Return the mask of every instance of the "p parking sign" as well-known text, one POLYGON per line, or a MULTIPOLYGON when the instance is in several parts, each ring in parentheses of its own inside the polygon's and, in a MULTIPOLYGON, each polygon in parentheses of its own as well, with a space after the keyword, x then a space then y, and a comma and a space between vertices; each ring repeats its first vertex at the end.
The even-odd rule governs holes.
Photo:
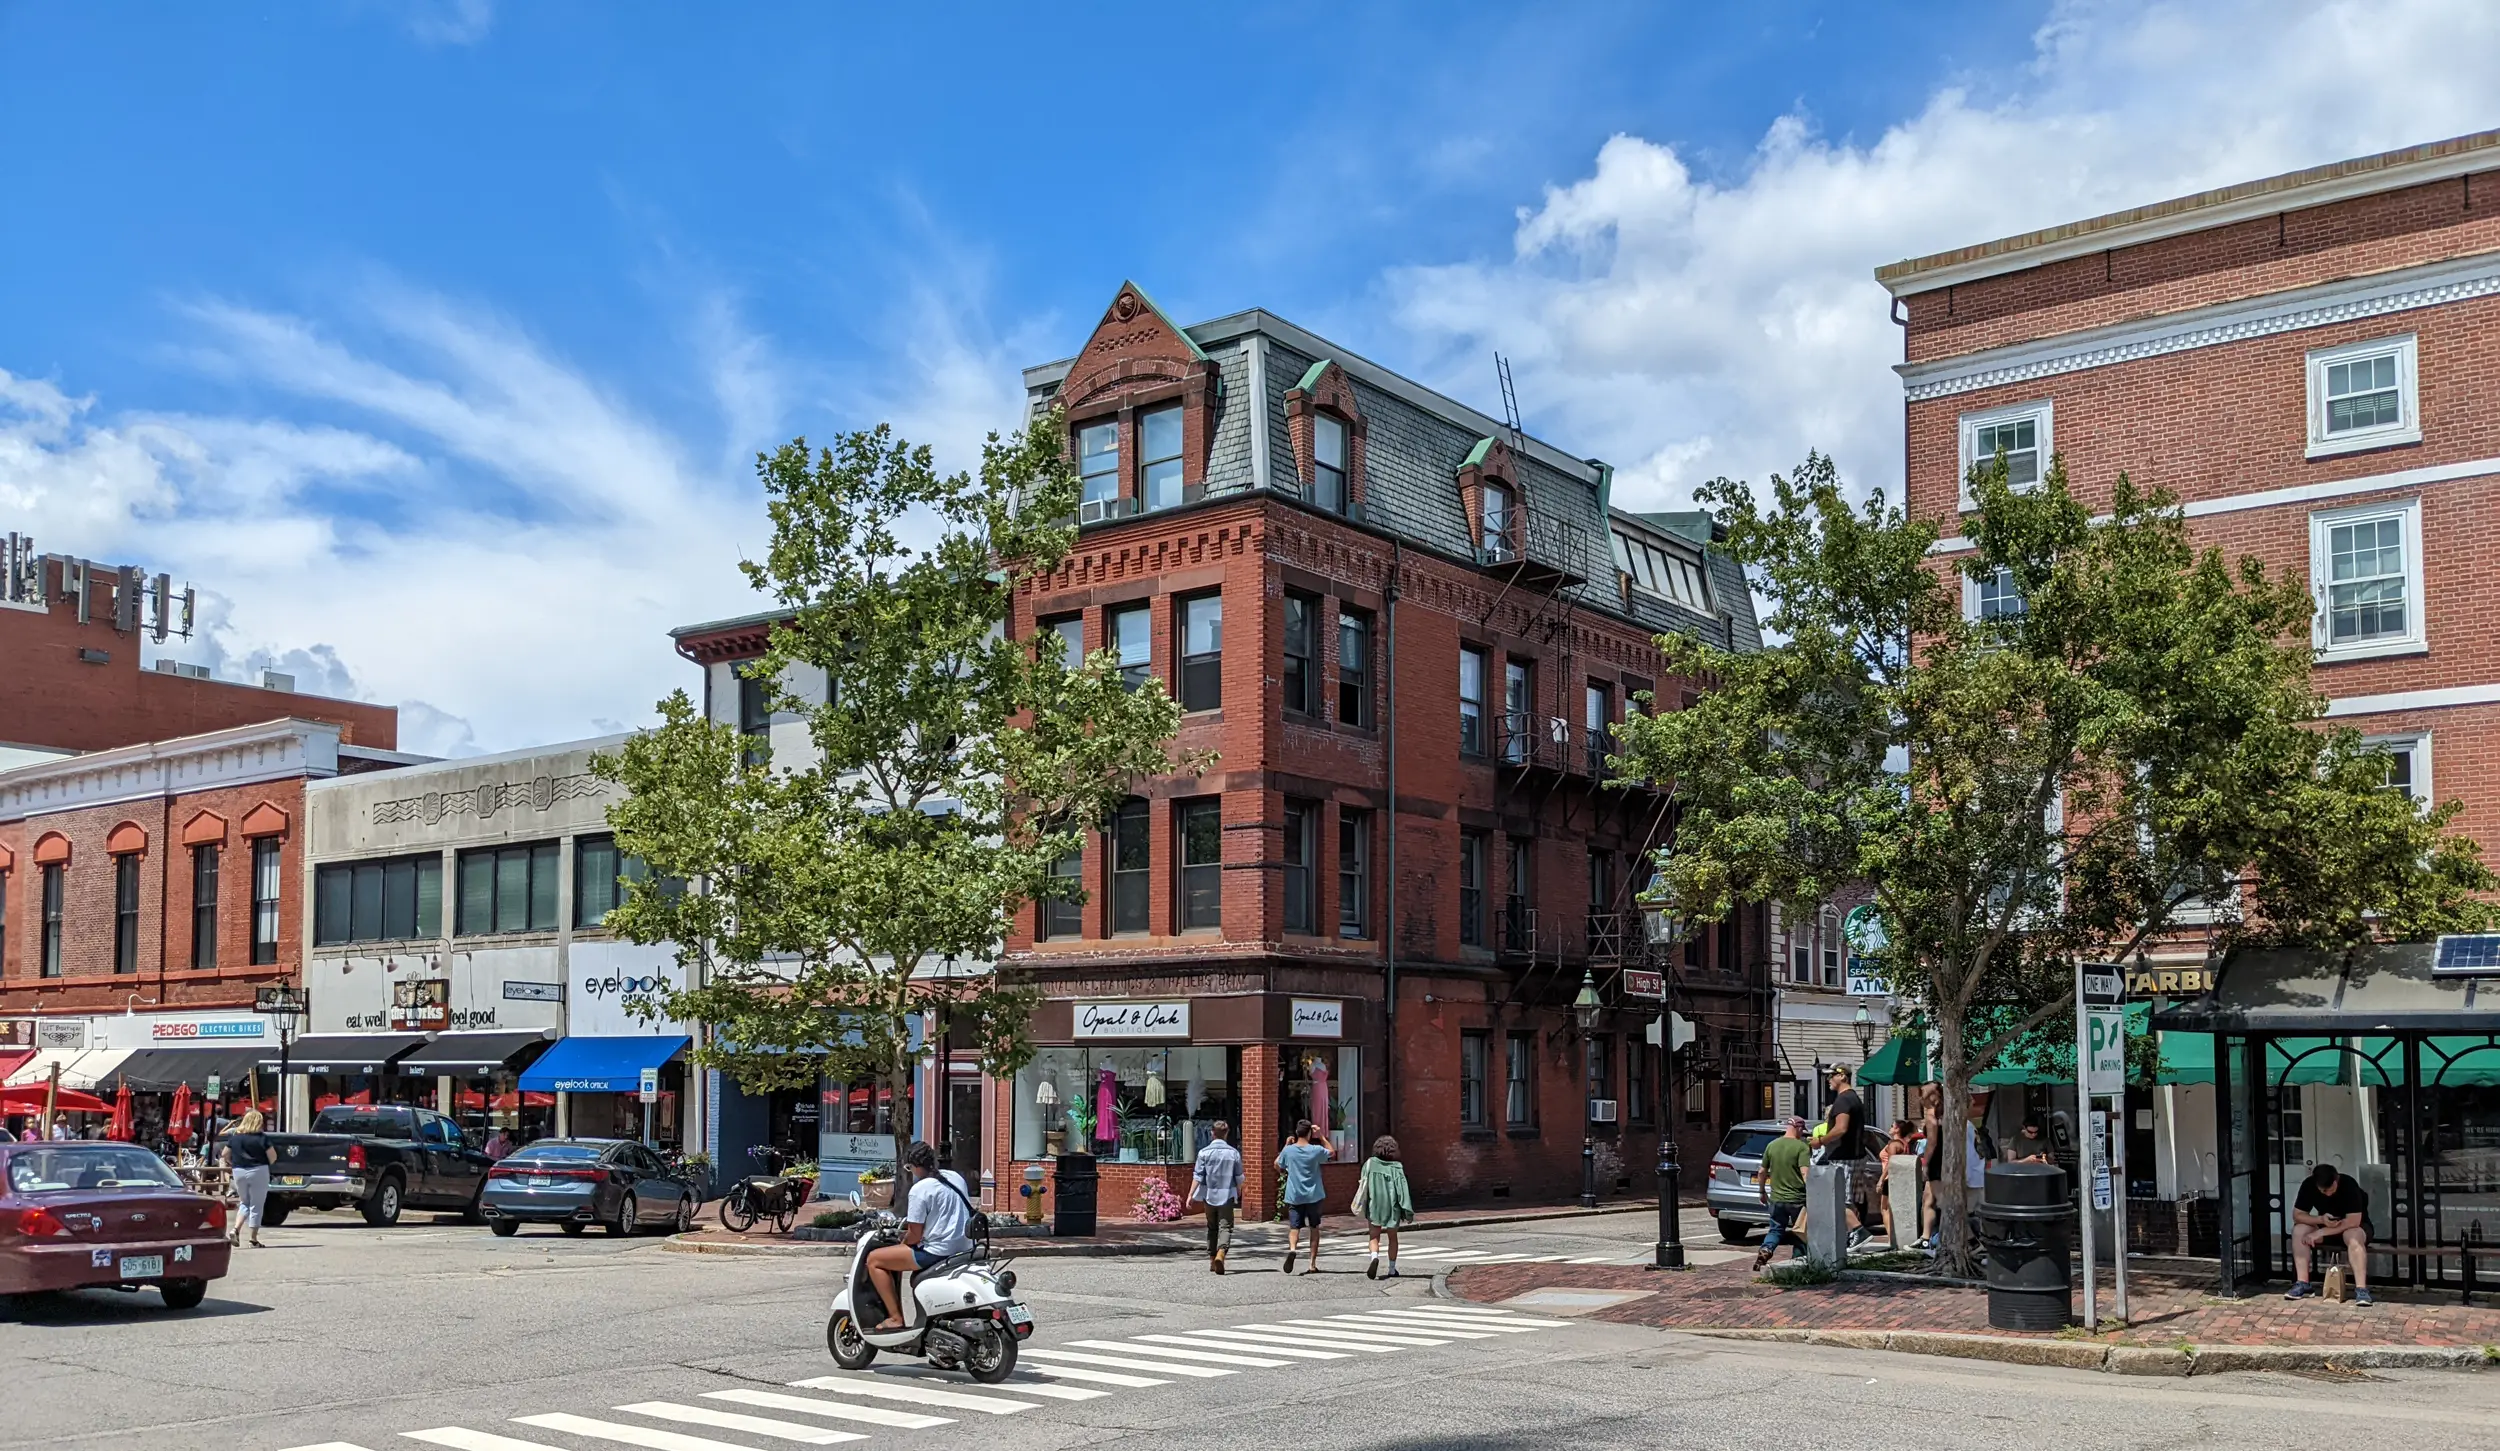
POLYGON ((2124 1010, 2096 1009, 2089 1011, 2087 1022, 2087 1070, 2086 1091, 2091 1094, 2117 1095, 2124 1092, 2126 1044, 2124 1010))

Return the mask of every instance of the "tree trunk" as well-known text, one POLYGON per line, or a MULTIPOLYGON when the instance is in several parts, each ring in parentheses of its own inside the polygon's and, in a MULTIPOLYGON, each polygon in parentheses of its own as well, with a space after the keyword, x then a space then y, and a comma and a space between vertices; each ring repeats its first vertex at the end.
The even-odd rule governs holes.
POLYGON ((912 1120, 908 1110, 911 1070, 910 1060, 907 1054, 892 1071, 889 1082, 893 1108, 894 1170, 890 1204, 899 1216, 907 1207, 910 1180, 903 1156, 911 1141, 912 1120))
POLYGON ((1936 1187, 1938 1210, 1938 1269, 1946 1274, 1969 1276, 1976 1267, 1970 1215, 1972 1206, 1966 1186, 1966 1134, 1953 1134, 1952 1129, 1966 1125, 1972 1074, 1965 1053, 1966 1010, 1961 1004, 1940 1000, 1934 1006, 1934 1022, 1940 1038, 1939 1057, 1942 1092, 1938 1113, 1942 1160, 1936 1187))

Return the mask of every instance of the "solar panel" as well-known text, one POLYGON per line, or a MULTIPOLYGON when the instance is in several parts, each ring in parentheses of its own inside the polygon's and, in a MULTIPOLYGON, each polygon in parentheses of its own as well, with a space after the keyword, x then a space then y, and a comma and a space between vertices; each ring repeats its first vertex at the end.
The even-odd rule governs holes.
POLYGON ((2500 934, 2471 934, 2467 935, 2442 935, 2437 940, 2433 971, 2442 974, 2500 974, 2500 934))

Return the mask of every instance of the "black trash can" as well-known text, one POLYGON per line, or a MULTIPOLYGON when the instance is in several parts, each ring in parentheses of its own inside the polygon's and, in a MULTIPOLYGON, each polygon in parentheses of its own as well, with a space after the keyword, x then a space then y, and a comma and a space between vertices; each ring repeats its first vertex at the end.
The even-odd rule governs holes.
POLYGON ((1092 1236, 1097 1230, 1098 1175, 1096 1157, 1090 1154, 1062 1154, 1055 1161, 1053 1236, 1092 1236))
POLYGON ((2051 1163, 2022 1162, 1990 1166, 1986 1173, 1983 1203, 1974 1217, 1986 1255, 1990 1327, 2026 1331, 2056 1331, 2070 1323, 2073 1285, 2069 1226, 2075 1211, 2066 1170, 2051 1163))

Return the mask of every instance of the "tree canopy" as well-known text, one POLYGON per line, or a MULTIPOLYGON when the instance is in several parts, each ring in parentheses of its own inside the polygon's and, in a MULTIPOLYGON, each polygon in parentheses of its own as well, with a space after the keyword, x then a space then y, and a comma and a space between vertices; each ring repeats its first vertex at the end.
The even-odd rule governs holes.
POLYGON ((738 668, 765 687, 775 720, 803 724, 807 749, 783 752, 706 717, 682 690, 659 703, 660 721, 596 763, 629 794, 608 813, 621 850, 648 866, 606 924, 637 943, 674 943, 688 980, 641 1008, 709 1026, 696 1060, 726 1070, 749 1092, 813 1085, 819 1075, 892 1085, 899 1143, 914 1016, 928 1011, 980 1046, 986 1071, 1011 1074, 1028 1056, 1032 993, 991 970, 1016 912, 1037 899, 1080 896, 1079 879, 1052 872, 1140 776, 1168 770, 1179 710, 1158 681, 1129 690, 1106 652, 1075 663, 1055 636, 1041 649, 1006 632, 1015 591, 1057 569, 1072 546, 1078 486, 1054 415, 1022 435, 989 438, 977 476, 939 474, 930 455, 879 426, 812 451, 802 438, 758 458, 773 534, 764 559, 742 564, 749 583, 788 614, 773 626, 765 655, 738 668))
MULTIPOLYGON (((1700 491, 1726 528, 1727 546, 1769 601, 1766 649, 1735 654, 1680 635, 1660 639, 1673 672, 1713 683, 1691 707, 1629 720, 1621 758, 1626 774, 1668 784, 1681 811, 1654 890, 1667 909, 1689 920, 1721 918, 1739 901, 1812 904, 1853 883, 1870 887, 1888 939, 1872 963, 1938 1033, 1947 1126, 1958 1126, 1971 1080, 2071 1002, 2074 963, 2124 960, 2186 930, 2210 934, 2215 953, 2242 942, 2332 950, 2484 925, 2493 881, 2473 843, 2446 832, 2454 804, 2425 809, 2388 784, 2387 759, 2348 729, 2328 725, 2309 676, 2313 602, 2305 579, 2194 546, 2176 502, 2120 476, 2100 518, 2072 494, 2061 459, 2036 487, 2010 488, 2002 459, 1972 470, 1968 548, 1940 554, 1937 528, 1877 494, 1854 507, 1829 460, 1814 456, 1761 501, 1745 483, 1719 480, 1700 491)), ((1945 1196, 1946 1253, 1965 1256, 1962 1206, 1945 1196)), ((1943 1182, 1960 1185, 1963 1137, 1947 1130, 1943 1182)))

